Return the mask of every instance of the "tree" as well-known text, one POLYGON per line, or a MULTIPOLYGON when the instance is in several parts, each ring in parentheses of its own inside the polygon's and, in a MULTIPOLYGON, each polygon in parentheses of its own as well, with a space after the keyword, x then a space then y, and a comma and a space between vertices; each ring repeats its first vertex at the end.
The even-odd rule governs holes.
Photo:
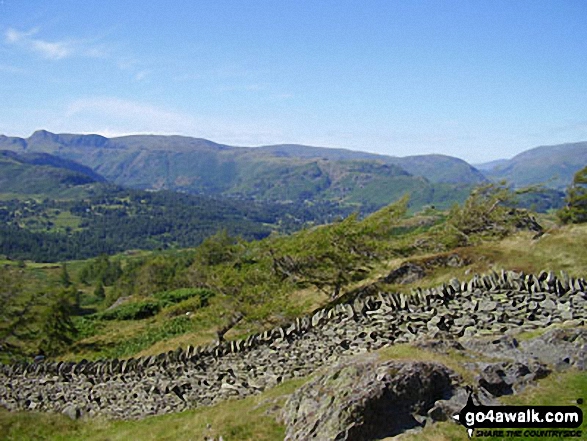
POLYGON ((517 230, 524 229, 539 232, 543 229, 531 215, 528 211, 516 208, 516 194, 509 189, 505 182, 485 184, 474 188, 462 207, 455 205, 450 211, 446 225, 447 232, 453 234, 453 246, 469 244, 472 238, 477 237, 483 238, 498 237, 503 237, 517 230))
POLYGON ((45 312, 41 329, 41 348, 50 356, 58 354, 66 347, 72 343, 77 330, 71 319, 75 309, 74 300, 77 290, 73 289, 63 289, 52 298, 45 312))
POLYGON ((301 232, 282 245, 280 249, 270 251, 273 262, 273 272, 281 277, 301 286, 312 285, 333 299, 338 298, 346 286, 363 279, 370 270, 372 262, 378 259, 383 248, 400 220, 405 215, 409 198, 404 197, 372 214, 363 220, 359 220, 356 214, 351 215, 341 221, 301 232))
POLYGON ((207 238, 197 247, 196 251, 195 260, 198 265, 213 266, 230 261, 238 252, 239 248, 237 239, 229 235, 225 228, 215 234, 207 238))
POLYGON ((27 291, 23 284, 24 274, 23 270, 15 270, 12 268, 0 268, 0 304, 3 306, 0 309, 0 360, 4 362, 9 361, 12 356, 21 356, 25 351, 25 340, 30 340, 33 336, 35 331, 31 325, 34 320, 34 309, 39 300, 36 295, 27 291))
POLYGON ((116 282, 122 275, 122 271, 119 260, 113 261, 105 254, 103 254, 88 262, 82 269, 79 277, 81 282, 85 284, 89 284, 94 281, 102 284, 105 286, 110 286, 116 282))
POLYGON ((318 228, 302 239, 303 245, 297 252, 278 256, 273 251, 273 268, 276 273, 297 283, 313 285, 333 299, 338 297, 343 287, 364 272, 370 256, 370 250, 365 245, 364 237, 361 236, 356 215, 353 215, 336 224, 318 228))
POLYGON ((575 173, 571 186, 567 189, 566 206, 558 211, 557 215, 563 223, 582 223, 587 222, 587 166, 575 173))
POLYGON ((66 263, 61 263, 61 268, 60 281, 63 287, 67 288, 71 286, 71 279, 68 272, 66 263))

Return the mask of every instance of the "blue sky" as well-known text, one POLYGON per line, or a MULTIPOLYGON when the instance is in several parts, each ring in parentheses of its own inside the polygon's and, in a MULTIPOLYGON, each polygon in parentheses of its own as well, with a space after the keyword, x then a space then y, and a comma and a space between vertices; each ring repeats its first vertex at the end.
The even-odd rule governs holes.
POLYGON ((587 1, 498 1, 326 1, 144 1, 0 0, 0 134, 26 137, 41 127, 54 132, 99 133, 108 136, 136 133, 178 134, 207 138, 220 143, 251 146, 280 143, 294 143, 347 148, 399 156, 441 152, 475 162, 509 157, 534 146, 587 140, 587 1))

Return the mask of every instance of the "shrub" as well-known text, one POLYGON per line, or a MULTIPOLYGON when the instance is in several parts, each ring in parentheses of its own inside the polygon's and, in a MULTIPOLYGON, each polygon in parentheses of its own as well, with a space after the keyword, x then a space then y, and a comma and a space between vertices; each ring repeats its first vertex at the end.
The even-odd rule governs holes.
POLYGON ((99 314, 99 318, 106 320, 137 320, 147 318, 156 315, 162 307, 159 302, 151 300, 145 300, 147 301, 135 302, 122 305, 110 310, 105 311, 99 314))
POLYGON ((200 307, 207 306, 209 299, 214 296, 214 292, 208 289, 200 288, 182 288, 171 291, 165 291, 154 294, 154 297, 165 306, 182 302, 195 297, 199 297, 200 301, 200 307))

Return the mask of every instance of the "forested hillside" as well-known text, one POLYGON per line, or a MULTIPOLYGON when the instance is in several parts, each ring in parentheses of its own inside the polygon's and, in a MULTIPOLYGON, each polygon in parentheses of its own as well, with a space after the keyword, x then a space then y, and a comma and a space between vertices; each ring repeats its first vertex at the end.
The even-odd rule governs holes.
POLYGON ((16 260, 20 259, 47 262, 89 258, 103 253, 110 254, 136 249, 148 250, 193 247, 199 244, 207 237, 225 229, 231 235, 249 240, 265 237, 272 231, 290 232, 309 224, 329 222, 338 216, 349 214, 352 210, 328 203, 279 205, 258 203, 253 201, 221 200, 203 196, 189 195, 167 191, 155 192, 122 189, 114 186, 100 186, 92 190, 86 197, 66 200, 44 199, 13 199, 0 201, 0 254, 16 260))

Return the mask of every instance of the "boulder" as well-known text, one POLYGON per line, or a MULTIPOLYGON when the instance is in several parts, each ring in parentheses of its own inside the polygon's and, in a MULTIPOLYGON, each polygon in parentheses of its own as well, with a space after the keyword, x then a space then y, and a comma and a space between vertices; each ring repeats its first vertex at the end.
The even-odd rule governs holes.
POLYGON ((63 414, 67 416, 71 419, 76 420, 80 418, 82 414, 81 410, 76 406, 72 404, 65 406, 65 408, 60 412, 63 414))
POLYGON ((394 361, 380 362, 374 355, 350 358, 331 367, 292 394, 283 409, 282 417, 286 425, 286 440, 322 439, 327 440, 362 440, 377 439, 395 435, 407 429, 421 426, 426 419, 427 412, 432 408, 437 400, 450 398, 453 390, 453 383, 457 378, 456 374, 441 364, 428 362, 394 361))
POLYGON ((528 384, 547 376, 550 372, 546 365, 534 360, 531 360, 524 363, 518 362, 480 363, 483 367, 478 378, 478 382, 479 386, 492 395, 496 397, 507 395, 520 391, 528 384))
POLYGON ((556 370, 563 370, 572 367, 582 370, 587 369, 587 329, 581 328, 563 328, 547 330, 543 335, 524 342, 521 345, 525 353, 548 364, 553 366, 556 370))
POLYGON ((425 269, 417 264, 411 263, 406 263, 394 270, 389 273, 382 281, 389 284, 406 284, 411 283, 417 281, 421 279, 425 276, 425 269))

